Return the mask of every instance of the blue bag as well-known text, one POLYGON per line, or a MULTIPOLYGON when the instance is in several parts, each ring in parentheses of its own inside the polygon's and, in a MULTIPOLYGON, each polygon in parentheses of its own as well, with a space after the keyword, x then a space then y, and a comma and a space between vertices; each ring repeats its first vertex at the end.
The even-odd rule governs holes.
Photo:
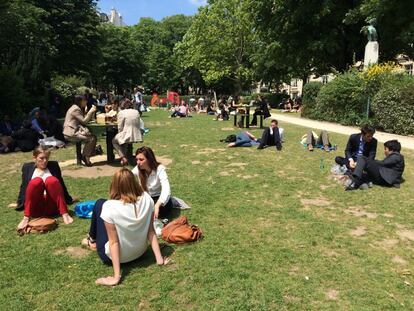
POLYGON ((75 208, 75 213, 77 217, 91 219, 92 217, 92 212, 96 201, 84 201, 86 202, 81 202, 76 205, 75 208))

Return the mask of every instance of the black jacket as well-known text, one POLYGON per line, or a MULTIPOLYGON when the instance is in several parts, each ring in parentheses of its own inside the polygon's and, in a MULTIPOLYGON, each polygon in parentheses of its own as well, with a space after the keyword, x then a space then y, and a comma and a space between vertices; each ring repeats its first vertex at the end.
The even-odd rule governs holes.
POLYGON ((376 161, 379 166, 379 171, 382 178, 390 185, 395 187, 399 187, 402 179, 402 175, 405 167, 404 158, 401 154, 397 152, 393 152, 388 156, 381 161, 376 161))
MULTIPOLYGON (((22 171, 22 181, 18 197, 17 204, 18 204, 17 209, 20 210, 24 209, 24 204, 27 186, 31 179, 35 169, 35 162, 30 162, 32 163, 27 163, 23 164, 22 171)), ((67 204, 72 204, 73 200, 69 194, 62 177, 60 168, 58 162, 54 161, 49 161, 47 167, 52 175, 56 177, 60 182, 63 188, 65 200, 67 204)))
MULTIPOLYGON (((345 150, 345 155, 346 159, 348 159, 352 158, 355 160, 357 159, 357 155, 359 147, 361 136, 361 134, 352 134, 349 139, 345 150)), ((363 153, 363 155, 371 159, 375 159, 377 146, 377 141, 374 137, 370 142, 365 142, 363 153)))

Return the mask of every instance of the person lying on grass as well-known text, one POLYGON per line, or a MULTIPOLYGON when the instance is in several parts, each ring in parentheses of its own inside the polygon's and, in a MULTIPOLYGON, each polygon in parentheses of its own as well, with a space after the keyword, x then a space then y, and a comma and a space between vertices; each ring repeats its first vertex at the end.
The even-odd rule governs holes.
POLYGON ((348 186, 347 186, 345 190, 367 189, 369 183, 390 187, 395 187, 399 188, 402 180, 402 175, 405 167, 404 158, 400 153, 401 149, 401 144, 396 140, 390 140, 384 143, 384 152, 385 156, 384 160, 380 161, 361 155, 357 159, 356 166, 351 176, 352 183, 348 186))
POLYGON ((110 200, 101 199, 97 200, 93 210, 90 228, 87 238, 83 239, 81 244, 93 250, 96 250, 99 256, 104 263, 113 266, 114 275, 97 279, 95 284, 102 285, 113 286, 118 284, 121 279, 121 263, 126 263, 135 260, 144 254, 147 249, 147 240, 150 244, 158 265, 164 265, 169 262, 169 258, 162 257, 157 239, 152 224, 154 207, 154 203, 149 194, 142 189, 132 172, 126 168, 122 168, 113 176, 110 188, 110 200))
POLYGON ((24 217, 17 227, 18 232, 26 228, 31 217, 53 216, 58 214, 62 215, 65 224, 69 224, 73 222, 72 218, 68 213, 67 204, 73 204, 73 199, 69 194, 63 180, 58 162, 54 161, 49 161, 51 151, 41 146, 37 146, 33 152, 33 162, 25 163, 22 168, 22 181, 17 202, 17 209, 24 209, 24 217))
POLYGON ((227 147, 251 147, 251 146, 260 144, 260 143, 254 135, 247 131, 242 131, 244 132, 240 132, 236 135, 233 135, 235 140, 227 145, 227 147))
POLYGON ((141 187, 150 194, 155 204, 154 209, 154 218, 170 218, 173 205, 171 198, 171 192, 168 178, 165 167, 157 161, 153 150, 148 147, 144 146, 137 149, 135 154, 137 165, 133 168, 132 172, 136 177, 141 187))

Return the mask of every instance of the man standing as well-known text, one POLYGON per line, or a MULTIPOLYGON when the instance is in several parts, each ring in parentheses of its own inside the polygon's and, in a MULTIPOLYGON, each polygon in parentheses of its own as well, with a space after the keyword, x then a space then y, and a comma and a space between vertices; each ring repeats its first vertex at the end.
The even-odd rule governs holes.
POLYGON ((140 115, 142 114, 141 110, 142 100, 142 94, 139 88, 137 87, 135 87, 134 90, 134 97, 135 107, 138 111, 140 115))
POLYGON ((262 136, 260 144, 258 148, 256 149, 263 149, 264 147, 271 146, 275 146, 278 151, 282 150, 283 133, 283 129, 282 128, 278 128, 278 121, 274 119, 271 122, 270 126, 264 130, 262 136))
POLYGON ((341 166, 345 165, 346 166, 351 169, 355 168, 357 164, 357 158, 362 155, 370 159, 375 159, 377 146, 377 140, 373 136, 376 130, 371 126, 366 125, 361 128, 361 134, 352 134, 349 138, 345 151, 345 158, 339 156, 335 158, 335 162, 341 166))
POLYGON ((352 182, 345 190, 365 189, 369 186, 361 187, 363 184, 371 182, 378 185, 399 188, 402 180, 402 175, 405 167, 404 158, 400 153, 401 149, 401 144, 396 140, 391 140, 384 143, 384 150, 385 158, 381 161, 375 160, 362 155, 358 157, 357 164, 354 171, 351 176, 352 182))

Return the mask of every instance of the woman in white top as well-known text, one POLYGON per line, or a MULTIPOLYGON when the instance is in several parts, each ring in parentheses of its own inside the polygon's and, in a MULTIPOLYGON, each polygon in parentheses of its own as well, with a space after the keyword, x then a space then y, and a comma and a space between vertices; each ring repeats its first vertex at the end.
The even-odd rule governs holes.
POLYGON ((143 189, 149 193, 155 203, 154 208, 154 218, 169 218, 171 212, 172 206, 170 185, 169 182, 165 167, 157 161, 153 151, 151 148, 144 146, 137 149, 135 155, 137 164, 132 171, 137 178, 143 189))
POLYGON ((97 250, 98 254, 104 263, 113 265, 114 275, 104 278, 100 278, 96 280, 96 284, 112 286, 116 285, 120 282, 121 276, 120 264, 132 261, 144 254, 148 246, 147 241, 149 241, 155 256, 158 265, 163 265, 168 263, 168 259, 162 257, 157 239, 152 224, 154 203, 148 193, 144 192, 138 183, 132 172, 124 167, 113 176, 110 188, 110 200, 99 199, 94 206, 89 234, 88 237, 82 240, 82 245, 88 246, 91 250, 97 250))
POLYGON ((142 142, 142 136, 140 128, 140 119, 139 112, 135 109, 132 108, 132 103, 128 98, 122 102, 121 107, 122 110, 118 113, 117 121, 118 119, 118 132, 112 141, 114 147, 117 151, 120 156, 120 161, 122 166, 129 164, 126 156, 127 152, 126 147, 128 143, 138 142, 142 142))
POLYGON ((17 203, 19 209, 24 209, 24 215, 23 219, 19 224, 17 228, 18 231, 25 229, 31 217, 35 217, 50 216, 58 214, 62 215, 65 224, 69 224, 74 221, 68 213, 67 204, 72 204, 73 200, 69 194, 63 180, 58 162, 54 161, 49 161, 50 154, 50 150, 39 145, 33 152, 33 158, 34 162, 24 164, 22 168, 22 181, 17 203))

